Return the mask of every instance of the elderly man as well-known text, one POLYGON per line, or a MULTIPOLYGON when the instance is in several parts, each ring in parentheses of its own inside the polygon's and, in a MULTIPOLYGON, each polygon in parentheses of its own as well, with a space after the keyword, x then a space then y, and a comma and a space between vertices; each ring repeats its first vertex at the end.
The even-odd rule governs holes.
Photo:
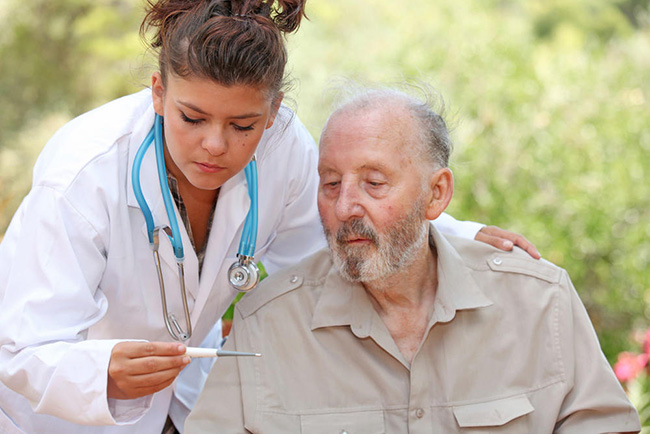
POLYGON ((442 236, 428 221, 443 213, 453 194, 453 177, 448 165, 450 142, 444 121, 427 104, 397 91, 369 91, 351 100, 332 114, 322 135, 320 146, 318 205, 329 248, 264 281, 260 288, 238 303, 227 349, 262 352, 262 358, 219 359, 186 426, 186 433, 451 433, 460 432, 521 433, 583 433, 639 432, 639 417, 618 383, 600 349, 593 327, 565 271, 545 261, 537 261, 518 249, 508 253, 474 241, 442 236))

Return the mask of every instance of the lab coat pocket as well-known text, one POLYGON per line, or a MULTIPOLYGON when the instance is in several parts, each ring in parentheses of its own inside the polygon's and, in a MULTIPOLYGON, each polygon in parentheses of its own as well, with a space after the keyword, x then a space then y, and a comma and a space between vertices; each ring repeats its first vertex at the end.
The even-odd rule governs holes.
POLYGON ((526 427, 527 422, 526 418, 522 417, 534 411, 534 409, 527 397, 523 394, 507 398, 472 404, 455 406, 453 408, 453 412, 459 427, 462 428, 461 432, 466 433, 485 433, 489 432, 502 433, 516 433, 527 432, 526 427))
POLYGON ((362 412, 336 413, 309 415, 300 415, 301 433, 318 434, 339 434, 343 433, 352 434, 380 434, 385 433, 384 420, 382 411, 366 411, 362 412))

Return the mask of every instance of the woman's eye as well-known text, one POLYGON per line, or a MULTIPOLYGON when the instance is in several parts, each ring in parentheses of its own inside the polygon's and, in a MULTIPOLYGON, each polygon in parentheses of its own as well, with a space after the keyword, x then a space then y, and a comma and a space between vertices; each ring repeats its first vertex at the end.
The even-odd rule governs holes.
POLYGON ((201 122, 201 119, 194 119, 189 117, 183 113, 181 111, 181 117, 184 122, 192 124, 197 124, 201 122))
POLYGON ((233 127, 238 131, 250 131, 254 129, 254 124, 249 125, 247 126, 243 126, 235 124, 233 124, 233 127))

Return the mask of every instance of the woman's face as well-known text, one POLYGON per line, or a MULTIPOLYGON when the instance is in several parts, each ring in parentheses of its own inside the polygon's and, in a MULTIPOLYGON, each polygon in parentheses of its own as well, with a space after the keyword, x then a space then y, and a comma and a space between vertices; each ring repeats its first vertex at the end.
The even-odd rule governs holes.
POLYGON ((265 129, 273 124, 282 96, 270 101, 263 91, 254 87, 239 85, 226 87, 207 79, 183 78, 170 74, 164 87, 159 73, 154 73, 152 80, 153 102, 155 112, 164 117, 164 130, 167 169, 175 176, 181 188, 191 186, 201 190, 216 190, 248 164, 254 153, 265 129))

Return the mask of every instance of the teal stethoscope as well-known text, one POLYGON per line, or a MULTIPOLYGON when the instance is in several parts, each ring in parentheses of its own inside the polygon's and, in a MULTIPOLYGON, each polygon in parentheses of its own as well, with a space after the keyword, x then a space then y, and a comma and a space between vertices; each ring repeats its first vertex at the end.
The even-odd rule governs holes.
MULTIPOLYGON (((148 233, 149 242, 152 249, 159 281, 165 324, 170 335, 176 340, 185 341, 192 336, 192 328, 186 293, 183 262, 184 254, 181 238, 167 179, 163 147, 163 118, 156 114, 153 127, 145 138, 137 152, 134 160, 132 174, 132 182, 135 195, 145 219, 148 233), (159 233, 161 228, 168 237, 173 248, 178 268, 181 292, 187 331, 182 329, 174 314, 168 312, 165 289, 158 250, 159 244, 159 233), (155 149, 158 175, 164 203, 170 226, 154 226, 153 217, 142 192, 140 178, 141 163, 146 152, 152 143, 155 143, 155 149)), ((238 260, 230 266, 228 277, 230 284, 237 290, 245 292, 254 288, 259 282, 260 272, 254 261, 254 254, 257 235, 258 211, 257 172, 255 156, 244 169, 248 188, 248 192, 251 203, 246 217, 237 255, 238 260)))

